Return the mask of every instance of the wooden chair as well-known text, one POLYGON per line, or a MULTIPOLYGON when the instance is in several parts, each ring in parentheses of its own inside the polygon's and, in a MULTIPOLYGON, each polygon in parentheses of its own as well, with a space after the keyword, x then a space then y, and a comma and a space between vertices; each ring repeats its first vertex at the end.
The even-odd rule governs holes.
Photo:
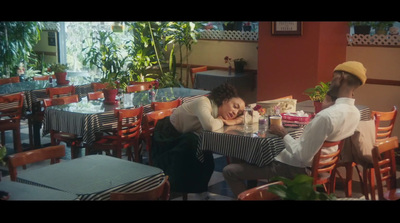
POLYGON ((104 93, 101 91, 98 91, 94 92, 88 92, 87 97, 88 95, 88 100, 96 100, 102 98, 104 98, 104 93))
POLYGON ((163 181, 156 187, 152 189, 146 191, 134 192, 111 192, 110 195, 110 200, 169 200, 170 196, 170 185, 168 180, 168 176, 165 176, 163 181))
POLYGON ((148 90, 152 89, 152 84, 148 83, 146 84, 140 84, 128 85, 126 88, 126 92, 129 93, 137 92, 142 91, 148 90))
POLYGON ((181 105, 182 103, 182 99, 180 98, 177 99, 172 101, 164 102, 153 102, 151 103, 151 107, 153 111, 162 110, 164 109, 175 108, 181 105))
POLYGON ((1 143, 5 146, 5 131, 12 130, 13 134, 14 150, 17 152, 22 152, 21 136, 20 129, 20 121, 22 116, 22 112, 23 102, 24 98, 23 93, 19 93, 15 94, 7 95, 0 96, 0 121, 1 143))
POLYGON ((72 86, 63 87, 51 88, 47 88, 46 90, 47 96, 48 94, 50 98, 54 98, 54 96, 59 97, 70 95, 76 94, 75 93, 75 87, 71 85, 72 86))
POLYGON ((8 169, 10 174, 10 178, 12 181, 16 181, 17 173, 17 167, 46 160, 50 159, 51 160, 51 164, 58 163, 59 163, 61 158, 65 156, 65 146, 63 145, 60 145, 56 146, 51 146, 43 148, 32 150, 22 152, 14 154, 9 156, 7 161, 8 165, 8 169))
POLYGON ((268 191, 268 190, 271 185, 275 185, 280 184, 278 185, 283 185, 283 182, 281 181, 278 181, 274 182, 266 184, 256 187, 252 188, 242 192, 238 195, 237 199, 243 201, 263 200, 281 200, 281 198, 277 195, 268 191))
MULTIPOLYGON (((65 142, 67 145, 71 147, 71 159, 77 158, 77 154, 78 150, 82 147, 82 138, 78 136, 75 134, 64 132, 57 131, 52 129, 50 129, 50 131, 51 145, 55 146, 60 144, 61 142, 65 142)), ((78 102, 79 100, 78 95, 74 95, 61 97, 59 98, 50 98, 44 99, 44 105, 46 108, 50 106, 61 105, 78 102)))
POLYGON ((312 172, 311 176, 313 177, 313 185, 323 185, 325 190, 327 194, 334 193, 335 189, 336 166, 339 160, 339 156, 341 151, 343 147, 344 141, 343 140, 336 142, 331 142, 325 141, 322 146, 319 150, 314 156, 311 170, 312 172), (322 147, 331 147, 333 146, 338 146, 338 149, 336 151, 329 154, 322 154, 322 147))
POLYGON ((152 165, 151 152, 151 139, 153 135, 154 131, 154 129, 158 121, 172 114, 173 110, 172 108, 168 108, 170 109, 166 109, 155 111, 149 112, 143 115, 142 131, 140 139, 146 143, 146 150, 148 151, 149 157, 149 164, 152 165))
MULTIPOLYGON (((372 156, 375 175, 377 185, 378 197, 379 200, 400 200, 400 188, 397 188, 396 177, 396 170, 395 149, 399 147, 398 137, 394 136, 386 139, 385 141, 382 141, 373 148, 372 152, 372 156), (384 181, 385 183, 385 190, 384 187, 384 181)), ((375 197, 372 197, 372 200, 375 200, 375 197)))
POLYGON ((51 76, 53 80, 57 80, 56 79, 55 75, 43 75, 41 76, 35 76, 34 75, 33 80, 49 80, 50 76, 51 76))
POLYGON ((397 110, 396 106, 393 106, 392 110, 387 112, 379 111, 371 111, 371 118, 379 119, 378 120, 376 127, 376 142, 379 142, 386 141, 386 139, 391 137, 395 122, 397 114, 397 110))
POLYGON ((207 69, 207 66, 202 66, 193 68, 190 69, 190 73, 192 85, 193 89, 194 88, 194 84, 197 71, 198 72, 207 71, 208 67, 207 69))
POLYGON ((108 83, 103 83, 93 82, 92 81, 91 86, 94 92, 103 90, 104 89, 108 86, 108 83))
POLYGON ((146 84, 151 84, 153 88, 154 87, 156 89, 160 88, 159 87, 158 81, 156 80, 152 81, 144 82, 135 81, 131 81, 130 80, 129 85, 146 84))
POLYGON ((19 76, 15 76, 17 77, 4 78, 0 79, 0 85, 5 84, 12 83, 16 83, 20 82, 19 76))
POLYGON ((115 114, 118 120, 117 129, 113 133, 113 135, 106 135, 102 136, 99 140, 95 141, 90 147, 86 147, 86 154, 88 154, 92 151, 105 151, 108 156, 112 150, 113 156, 120 158, 122 157, 122 150, 125 149, 129 160, 133 160, 133 155, 131 149, 132 145, 134 148, 134 159, 136 162, 140 162, 140 156, 139 141, 143 112, 143 106, 135 109, 115 109, 115 114))

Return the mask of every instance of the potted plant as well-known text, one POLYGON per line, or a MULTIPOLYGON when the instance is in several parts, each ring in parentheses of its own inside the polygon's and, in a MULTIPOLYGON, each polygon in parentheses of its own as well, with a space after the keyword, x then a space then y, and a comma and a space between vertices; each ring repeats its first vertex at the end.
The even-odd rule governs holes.
POLYGON ((48 69, 48 72, 54 72, 54 74, 57 80, 57 84, 60 85, 65 85, 69 83, 70 82, 66 80, 68 65, 66 64, 62 64, 54 63, 53 65, 52 63, 48 69))
POLYGON ((89 40, 85 40, 83 41, 89 45, 81 50, 85 53, 83 63, 85 65, 89 64, 90 68, 94 66, 101 71, 102 75, 101 82, 107 85, 106 89, 103 89, 104 94, 105 98, 104 103, 109 104, 115 104, 116 102, 115 98, 118 93, 118 88, 120 83, 119 80, 126 79, 127 72, 124 66, 126 58, 121 55, 120 46, 118 46, 114 40, 114 33, 109 31, 95 31, 91 32, 89 40))
POLYGON ((349 22, 349 26, 353 26, 354 28, 354 34, 360 34, 369 35, 371 30, 371 25, 372 27, 373 22, 367 21, 351 21, 353 22, 349 22))
POLYGON ((312 88, 310 88, 306 89, 304 93, 309 96, 310 99, 314 102, 315 112, 315 113, 319 113, 317 112, 321 111, 322 103, 324 101, 326 94, 329 90, 330 82, 324 83, 325 82, 320 82, 319 84, 312 88))
POLYGON ((389 28, 393 26, 394 21, 377 21, 372 23, 372 28, 376 29, 375 30, 375 34, 386 35, 388 33, 389 29, 389 28))
POLYGON ((241 73, 245 72, 244 71, 244 66, 248 63, 242 58, 236 58, 238 59, 234 59, 235 72, 236 74, 241 73))

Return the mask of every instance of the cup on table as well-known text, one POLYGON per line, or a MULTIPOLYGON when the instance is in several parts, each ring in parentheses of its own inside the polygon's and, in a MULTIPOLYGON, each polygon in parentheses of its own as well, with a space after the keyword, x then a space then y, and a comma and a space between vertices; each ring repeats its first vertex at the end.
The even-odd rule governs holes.
POLYGON ((282 116, 278 115, 273 115, 269 117, 270 121, 270 125, 275 125, 282 126, 282 116))
POLYGON ((244 128, 245 132, 250 131, 252 131, 253 123, 253 118, 254 116, 253 109, 249 107, 246 107, 244 111, 244 128))

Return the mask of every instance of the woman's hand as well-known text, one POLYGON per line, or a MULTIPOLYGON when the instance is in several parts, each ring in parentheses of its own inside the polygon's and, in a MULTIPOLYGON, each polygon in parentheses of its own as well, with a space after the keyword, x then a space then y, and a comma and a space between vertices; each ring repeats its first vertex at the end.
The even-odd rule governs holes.
POLYGON ((272 125, 274 124, 270 125, 270 127, 268 131, 272 134, 277 135, 282 138, 287 134, 288 134, 285 128, 281 125, 272 125))
POLYGON ((243 124, 243 117, 242 115, 240 116, 236 117, 238 118, 227 120, 222 118, 222 116, 217 117, 220 118, 224 123, 224 125, 234 125, 243 124))

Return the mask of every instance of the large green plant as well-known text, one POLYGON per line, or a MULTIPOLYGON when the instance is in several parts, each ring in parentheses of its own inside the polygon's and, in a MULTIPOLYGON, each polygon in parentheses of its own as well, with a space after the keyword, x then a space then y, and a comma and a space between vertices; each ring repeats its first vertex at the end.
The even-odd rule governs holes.
MULTIPOLYGON (((199 22, 169 22, 167 32, 169 34, 170 38, 174 40, 174 43, 178 43, 180 54, 181 74, 178 80, 183 83, 182 69, 183 59, 186 58, 186 64, 189 65, 189 56, 192 50, 191 46, 196 43, 199 36, 199 29, 204 26, 199 22), (184 58, 182 52, 184 47, 186 52, 184 58)), ((186 68, 186 82, 185 86, 189 86, 189 80, 190 68, 188 65, 186 68)))
POLYGON ((110 87, 115 87, 115 83, 118 79, 122 85, 126 85, 126 81, 127 71, 124 66, 126 58, 121 53, 121 47, 116 44, 113 37, 114 33, 107 31, 92 31, 89 39, 84 40, 88 46, 82 49, 85 56, 83 62, 84 65, 90 64, 88 65, 91 67, 95 66, 102 74, 101 82, 108 82, 110 87))
POLYGON ((40 39, 41 30, 43 29, 43 22, 21 22, 11 21, 9 22, 0 22, 0 61, 1 73, 2 75, 6 74, 9 75, 12 71, 11 69, 16 66, 22 61, 27 62, 29 58, 34 46, 40 39))

